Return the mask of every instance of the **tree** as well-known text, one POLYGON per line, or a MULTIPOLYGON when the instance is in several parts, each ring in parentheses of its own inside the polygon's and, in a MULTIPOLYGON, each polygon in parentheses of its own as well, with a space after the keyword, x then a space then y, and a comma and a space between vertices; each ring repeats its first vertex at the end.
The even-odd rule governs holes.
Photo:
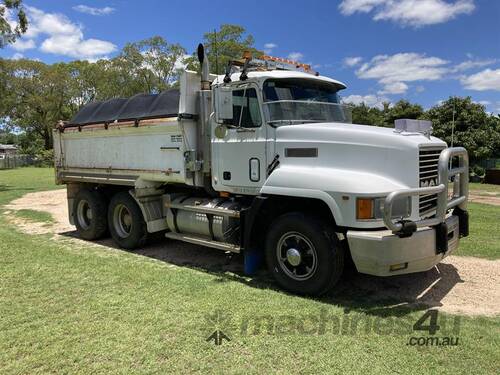
POLYGON ((424 112, 422 106, 416 104, 412 104, 406 100, 400 100, 393 105, 384 109, 384 122, 386 127, 393 127, 395 120, 400 119, 417 119, 421 117, 424 112))
POLYGON ((358 124, 371 125, 375 125, 379 126, 383 125, 384 121, 384 117, 382 111, 375 107, 369 107, 364 103, 360 103, 362 104, 352 106, 352 111, 353 123, 358 124))
POLYGON ((94 101, 100 101, 119 96, 122 90, 116 83, 117 80, 116 73, 111 67, 112 63, 107 60, 101 60, 91 63, 87 61, 75 61, 68 63, 70 79, 68 83, 71 89, 71 100, 68 104, 71 108, 71 112, 75 113, 83 106, 94 101))
MULTIPOLYGON (((250 51, 255 56, 262 55, 262 52, 253 47, 254 39, 252 35, 246 34, 246 30, 241 26, 229 24, 222 24, 219 29, 204 34, 204 39, 203 43, 207 54, 210 66, 210 72, 216 74, 224 74, 229 61, 237 59, 241 59, 244 51, 250 51)), ((188 69, 199 71, 199 65, 196 53, 186 60, 188 69)))
POLYGON ((22 0, 2 0, 0 4, 0 48, 3 48, 6 44, 13 43, 20 36, 27 31, 28 21, 25 13, 22 7, 22 0))
POLYGON ((439 105, 433 107, 426 112, 423 117, 432 121, 433 125, 433 135, 446 141, 448 145, 461 146, 465 147, 468 151, 472 163, 499 154, 500 144, 500 118, 486 113, 484 106, 473 102, 471 97, 459 98, 461 97, 451 97, 439 105), (452 132, 453 118, 454 120, 454 128, 452 132))
POLYGON ((112 60, 110 68, 113 72, 117 89, 121 96, 130 96, 139 93, 157 93, 171 87, 178 79, 183 61, 186 52, 184 48, 178 44, 171 44, 161 37, 157 36, 145 40, 134 43, 130 43, 125 46, 119 56, 112 60))
POLYGON ((71 117, 73 112, 70 105, 72 97, 71 87, 68 83, 71 79, 67 64, 61 64, 47 65, 38 61, 22 59, 23 60, 10 60, 5 63, 5 73, 7 77, 6 90, 6 96, 1 99, 4 103, 3 110, 0 116, 5 119, 8 126, 18 128, 31 135, 35 135, 41 139, 46 150, 52 148, 52 129, 58 120, 67 120, 71 117))
POLYGON ((363 103, 353 106, 353 123, 360 124, 381 126, 388 127, 394 127, 395 120, 404 118, 409 119, 419 119, 424 113, 422 106, 416 104, 412 104, 405 100, 401 100, 392 105, 387 102, 382 103, 383 108, 370 107, 363 103))

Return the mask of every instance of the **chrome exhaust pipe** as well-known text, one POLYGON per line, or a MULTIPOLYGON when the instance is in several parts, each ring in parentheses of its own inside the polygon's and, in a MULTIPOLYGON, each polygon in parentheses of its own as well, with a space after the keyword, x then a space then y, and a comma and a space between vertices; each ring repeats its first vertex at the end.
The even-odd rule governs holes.
POLYGON ((209 71, 209 62, 205 52, 204 46, 201 42, 198 46, 197 51, 198 59, 200 63, 201 67, 201 90, 210 90, 209 71))

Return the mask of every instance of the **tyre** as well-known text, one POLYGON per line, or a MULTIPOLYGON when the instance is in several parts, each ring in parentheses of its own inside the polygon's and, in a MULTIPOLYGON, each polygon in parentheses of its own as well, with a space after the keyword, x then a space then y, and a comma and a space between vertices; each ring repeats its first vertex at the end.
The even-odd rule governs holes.
POLYGON ((73 210, 73 214, 74 222, 80 238, 87 240, 96 240, 104 237, 107 233, 107 205, 105 195, 96 190, 82 189, 77 194, 74 201, 73 210))
POLYGON ((344 264, 344 249, 333 230, 320 220, 312 216, 299 213, 288 213, 277 218, 272 224, 266 240, 266 259, 268 267, 277 282, 282 288, 294 293, 304 295, 321 295, 332 289, 342 275, 344 264))
POLYGON ((114 241, 119 247, 127 249, 134 249, 142 246, 146 243, 147 237, 147 233, 146 224, 140 208, 130 194, 126 191, 115 194, 112 198, 108 208, 108 220, 109 230, 114 241))

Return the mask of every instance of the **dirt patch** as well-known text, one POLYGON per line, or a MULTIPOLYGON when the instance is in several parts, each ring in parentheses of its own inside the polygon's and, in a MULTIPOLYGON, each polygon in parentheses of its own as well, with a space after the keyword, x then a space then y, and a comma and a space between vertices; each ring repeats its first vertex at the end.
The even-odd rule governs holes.
POLYGON ((426 272, 383 278, 378 278, 367 275, 358 275, 349 282, 356 288, 373 293, 377 299, 390 298, 399 301, 403 304, 413 305, 420 304, 439 309, 446 312, 467 315, 479 315, 492 316, 500 314, 500 260, 489 260, 471 257, 449 256, 434 268, 426 272))
POLYGON ((497 194, 495 193, 486 192, 480 191, 469 192, 469 202, 481 203, 493 205, 498 206, 500 206, 500 197, 495 195, 497 194))
POLYGON ((9 210, 15 210, 28 209, 47 212, 51 214, 54 219, 54 223, 45 223, 30 221, 15 217, 11 212, 7 211, 4 214, 23 231, 32 234, 60 234, 72 231, 75 229, 68 221, 68 210, 66 198, 66 189, 59 189, 61 190, 45 191, 43 192, 29 193, 20 198, 3 207, 9 210))
MULTIPOLYGON (((342 294, 363 295, 375 302, 390 299, 406 305, 422 304, 426 306, 436 308, 449 313, 492 316, 500 314, 500 260, 487 260, 478 258, 450 256, 436 267, 427 272, 383 278, 359 274, 348 280, 342 282, 338 287, 342 294)), ((173 265, 192 267, 216 273, 230 272, 236 274, 235 279, 248 283, 248 278, 243 276, 243 264, 241 256, 229 257, 220 251, 175 241, 162 240, 136 251, 136 253, 163 261, 173 265)), ((8 218, 23 231, 30 234, 47 233, 54 234, 55 239, 64 238, 81 243, 89 243, 75 237, 74 227, 68 221, 65 189, 46 192, 30 193, 6 206, 8 210, 30 209, 49 212, 53 217, 55 222, 51 224, 26 221, 6 212, 8 218)), ((108 249, 115 247, 109 238, 92 244, 108 249)), ((335 303, 335 296, 331 302, 335 303)))

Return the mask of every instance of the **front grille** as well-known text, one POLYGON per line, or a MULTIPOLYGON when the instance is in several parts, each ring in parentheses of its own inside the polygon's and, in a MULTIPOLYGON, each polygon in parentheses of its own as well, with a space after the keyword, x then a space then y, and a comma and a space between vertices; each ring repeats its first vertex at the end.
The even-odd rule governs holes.
MULTIPOLYGON (((424 148, 419 151, 419 187, 438 186, 438 164, 439 156, 443 148, 424 148)), ((437 205, 437 194, 431 194, 429 195, 423 195, 419 197, 419 210, 420 216, 429 216, 434 213, 437 205)))

